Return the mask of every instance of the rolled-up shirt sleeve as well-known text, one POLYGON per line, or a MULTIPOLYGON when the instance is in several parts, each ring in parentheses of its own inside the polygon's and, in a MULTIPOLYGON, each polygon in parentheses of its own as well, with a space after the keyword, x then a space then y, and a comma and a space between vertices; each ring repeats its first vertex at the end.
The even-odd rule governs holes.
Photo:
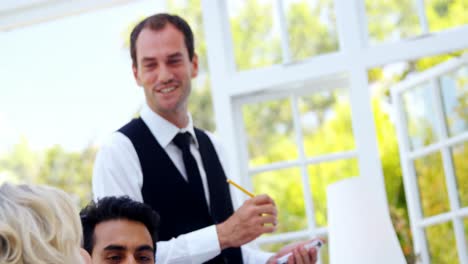
POLYGON ((162 241, 157 243, 157 250, 156 257, 157 263, 174 264, 180 264, 189 263, 196 264, 206 262, 221 253, 216 231, 216 227, 212 225, 180 236, 174 239, 167 241, 162 241))

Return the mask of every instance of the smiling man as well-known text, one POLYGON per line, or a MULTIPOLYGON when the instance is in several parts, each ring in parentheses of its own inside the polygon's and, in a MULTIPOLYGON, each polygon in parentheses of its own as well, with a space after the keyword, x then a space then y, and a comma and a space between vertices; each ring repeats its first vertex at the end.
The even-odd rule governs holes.
POLYGON ((146 100, 138 118, 134 119, 115 132, 101 147, 97 155, 93 175, 93 192, 95 198, 113 195, 128 195, 133 199, 149 205, 161 216, 160 240, 158 244, 157 261, 163 263, 274 263, 281 254, 294 253, 290 260, 299 263, 315 263, 317 253, 314 249, 307 251, 300 245, 286 248, 275 255, 257 250, 250 249, 243 246, 263 234, 275 232, 277 222, 277 210, 274 202, 267 194, 259 195, 245 202, 241 207, 234 211, 229 187, 226 181, 226 157, 219 142, 211 133, 195 127, 188 109, 188 102, 191 89, 191 80, 198 75, 198 58, 195 52, 193 33, 187 22, 179 16, 164 13, 154 15, 146 18, 135 26, 130 35, 130 53, 132 60, 132 71, 137 84, 142 87, 146 100))
POLYGON ((84 236, 84 247, 91 256, 93 264, 122 264, 126 263, 143 264, 151 264, 155 263, 155 259, 157 235, 157 230, 159 223, 159 218, 158 214, 145 204, 134 201, 127 197, 105 197, 96 203, 92 202, 85 208, 80 213, 84 236))

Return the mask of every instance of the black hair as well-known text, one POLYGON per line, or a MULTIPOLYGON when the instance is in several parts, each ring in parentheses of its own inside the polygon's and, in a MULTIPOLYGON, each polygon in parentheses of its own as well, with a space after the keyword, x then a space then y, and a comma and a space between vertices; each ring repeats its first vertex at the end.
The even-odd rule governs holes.
POLYGON ((148 17, 143 20, 136 25, 133 29, 130 35, 130 53, 132 61, 134 67, 137 67, 136 42, 141 31, 145 28, 149 28, 153 30, 160 30, 164 28, 168 23, 174 26, 183 33, 186 47, 187 48, 190 61, 192 61, 194 54, 194 38, 193 33, 188 23, 182 18, 178 16, 165 13, 160 13, 148 17))
POLYGON ((83 231, 83 247, 91 256, 95 242, 94 231, 97 224, 106 221, 124 219, 139 222, 145 225, 151 236, 155 251, 156 249, 156 243, 158 240, 159 214, 152 209, 149 205, 135 201, 126 196, 114 197, 116 196, 109 196, 98 200, 97 202, 90 202, 86 207, 81 210, 80 215, 83 231))

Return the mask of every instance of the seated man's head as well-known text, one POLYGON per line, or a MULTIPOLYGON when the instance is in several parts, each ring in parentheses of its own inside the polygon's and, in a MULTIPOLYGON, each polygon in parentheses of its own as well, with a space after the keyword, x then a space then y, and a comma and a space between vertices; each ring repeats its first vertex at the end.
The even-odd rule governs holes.
POLYGON ((155 257, 157 237, 157 231, 159 224, 159 215, 147 205, 139 202, 134 201, 127 197, 106 197, 99 200, 96 203, 92 202, 80 212, 84 238, 84 247, 90 255, 94 264, 101 263, 137 263, 144 264, 155 263, 155 257))
POLYGON ((14 264, 33 263, 37 264, 64 263, 90 263, 89 255, 85 252, 80 252, 80 246, 82 235, 82 231, 78 214, 78 209, 68 195, 64 192, 52 187, 36 185, 15 185, 6 183, 0 186, 0 264, 14 264))

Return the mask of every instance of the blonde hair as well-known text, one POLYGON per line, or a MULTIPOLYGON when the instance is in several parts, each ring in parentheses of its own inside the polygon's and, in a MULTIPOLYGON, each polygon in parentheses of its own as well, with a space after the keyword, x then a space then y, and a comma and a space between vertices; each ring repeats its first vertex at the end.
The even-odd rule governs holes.
POLYGON ((16 185, 5 183, 0 188, 0 264, 27 264, 31 263, 44 264, 83 263, 83 261, 79 252, 82 232, 78 211, 69 196, 63 191, 48 186, 16 185))

